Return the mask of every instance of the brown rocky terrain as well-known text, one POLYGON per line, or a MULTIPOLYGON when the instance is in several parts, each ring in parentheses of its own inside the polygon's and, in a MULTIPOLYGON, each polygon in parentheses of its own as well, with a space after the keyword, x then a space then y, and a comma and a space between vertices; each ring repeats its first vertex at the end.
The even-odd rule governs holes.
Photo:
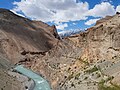
POLYGON ((11 64, 9 60, 8 62, 7 58, 4 58, 4 57, 0 55, 0 90, 24 90, 22 85, 21 82, 20 82, 14 77, 8 74, 8 72, 13 66, 12 62, 11 64))
POLYGON ((42 22, 28 20, 28 19, 20 17, 9 11, 4 9, 0 9, 0 43, 1 41, 0 46, 2 50, 0 50, 0 52, 4 54, 14 63, 18 62, 23 57, 20 55, 24 55, 28 53, 36 54, 43 53, 49 50, 55 46, 57 44, 59 36, 58 35, 54 26, 52 26, 52 27, 42 22))
MULTIPOLYGON (((57 33, 55 26, 50 26, 42 22, 34 21, 28 20, 30 19, 23 18, 19 16, 16 15, 10 11, 5 9, 0 9, 0 56, 1 56, 7 59, 0 58, 1 62, 0 60, 0 68, 3 72, 4 69, 6 72, 6 77, 8 77, 8 79, 5 79, 11 82, 13 81, 9 80, 14 77, 8 75, 7 72, 8 67, 9 67, 9 70, 13 64, 16 64, 20 62, 24 62, 33 60, 35 61, 36 56, 41 56, 45 55, 45 53, 55 46, 60 38, 58 34, 57 33), (5 68, 5 69, 2 68, 6 67, 5 68), (9 62, 7 61, 10 60, 9 62), (12 64, 9 64, 10 63, 12 64)), ((1 78, 5 78, 4 75, 5 77, 4 73, 1 73, 1 78)), ((8 88, 14 88, 12 86, 14 85, 10 84, 11 86, 5 87, 8 88)), ((8 90, 6 89, 4 88, 5 89, 3 90, 8 90)), ((7 82, 5 81, 4 81, 5 83, 7 82)), ((3 88, 4 87, 0 87, 1 88, 3 88)), ((17 85, 17 80, 16 83, 17 85)), ((13 90, 15 89, 10 89, 13 90)), ((20 85, 19 83, 18 85, 20 85)), ((16 88, 15 90, 17 90, 16 88)))
POLYGON ((88 58, 88 60, 92 62, 92 61, 101 60, 111 60, 119 58, 120 52, 120 16, 118 15, 116 15, 109 18, 111 19, 108 19, 108 17, 102 19, 97 22, 97 23, 100 22, 102 23, 97 24, 91 28, 93 29, 91 30, 88 29, 85 33, 81 33, 79 39, 80 44, 78 45, 84 44, 82 45, 87 45, 84 48, 84 55, 81 56, 84 57, 88 58))
POLYGON ((28 19, 18 16, 8 10, 2 9, 0 9, 0 55, 1 55, 9 59, 11 63, 16 64, 23 64, 27 67, 40 74, 46 78, 49 82, 51 85, 53 90, 61 90, 61 89, 65 84, 68 81, 72 78, 79 74, 79 72, 83 70, 87 67, 89 67, 89 65, 101 60, 107 60, 114 61, 119 59, 120 53, 120 17, 118 14, 113 16, 108 16, 98 21, 97 21, 96 25, 91 28, 90 28, 84 32, 82 32, 79 34, 68 37, 61 40, 60 39, 59 35, 57 33, 55 26, 50 26, 40 21, 32 21, 28 19))
MULTIPOLYGON (((48 52, 47 53, 41 60, 46 61, 46 66, 50 66, 44 71, 43 69, 45 66, 41 66, 43 62, 37 62, 37 65, 34 64, 33 63, 31 68, 36 71, 41 72, 44 76, 49 77, 48 79, 51 83, 51 85, 56 87, 56 84, 61 87, 65 85, 63 84, 68 80, 69 80, 79 74, 79 71, 83 70, 88 66, 93 63, 98 62, 96 61, 107 60, 114 61, 119 60, 120 52, 120 17, 119 15, 115 15, 109 19, 103 18, 105 19, 99 20, 100 23, 94 26, 86 31, 79 34, 68 37, 62 40, 63 41, 58 43, 60 44, 48 52), (46 72, 47 70, 49 71, 47 72, 46 72), (51 69, 49 70, 47 69, 51 69), (39 67, 40 66, 42 67, 39 67)), ((57 88, 56 90, 58 90, 57 88)))

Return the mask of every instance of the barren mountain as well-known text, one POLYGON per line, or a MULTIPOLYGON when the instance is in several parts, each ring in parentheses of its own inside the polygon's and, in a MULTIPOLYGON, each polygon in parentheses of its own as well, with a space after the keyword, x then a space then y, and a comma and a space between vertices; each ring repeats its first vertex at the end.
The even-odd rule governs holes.
MULTIPOLYGON (((12 64, 22 64, 26 66, 26 67, 43 76, 47 79, 52 87, 53 90, 89 90, 89 89, 83 89, 85 88, 79 89, 71 80, 74 78, 78 78, 80 75, 80 73, 88 68, 92 65, 99 61, 105 60, 106 61, 118 61, 120 57, 120 15, 118 14, 117 14, 113 16, 108 16, 98 21, 97 21, 96 25, 90 28, 84 32, 65 38, 61 40, 60 39, 59 35, 57 33, 55 26, 50 26, 40 21, 33 21, 16 15, 10 11, 5 9, 0 9, 0 54, 8 59, 9 59, 12 64), (73 88, 68 88, 69 86, 70 84, 73 88)), ((74 80, 75 84, 77 81, 74 80)), ((91 89, 90 90, 94 90, 95 89, 91 89)))
MULTIPOLYGON (((108 19, 108 16, 98 21, 96 25, 90 28, 86 31, 79 34, 68 37, 62 40, 56 47, 52 49, 48 52, 46 54, 41 60, 40 58, 41 62, 38 59, 37 62, 37 66, 35 63, 31 64, 31 69, 33 69, 35 71, 39 72, 47 78, 51 83, 51 84, 55 90, 63 90, 80 90, 79 89, 80 88, 71 88, 73 89, 67 88, 70 87, 66 83, 77 76, 83 71, 91 65, 97 62, 108 61, 112 62, 117 61, 119 60, 120 52, 120 16, 118 15, 114 15, 108 19), (43 65, 44 60, 46 61, 45 65, 43 65), (44 71, 44 67, 46 67, 45 69, 44 71), (57 84, 57 89, 56 87, 57 84)), ((73 85, 71 81, 69 84, 73 86, 74 87, 74 86, 76 83, 73 85)), ((86 89, 84 90, 88 90, 90 88, 86 89)), ((82 88, 81 90, 85 89, 83 88, 82 88)), ((95 89, 90 89, 92 90, 94 90, 95 89)))
POLYGON ((0 50, 1 53, 6 55, 10 60, 15 63, 22 59, 22 54, 33 53, 43 53, 49 50, 55 46, 57 44, 59 37, 56 31, 56 29, 53 25, 52 27, 42 22, 34 21, 28 20, 30 19, 23 18, 19 16, 15 15, 15 14, 8 10, 2 9, 0 9, 0 50))
POLYGON ((9 76, 7 72, 8 72, 8 69, 12 68, 14 64, 16 64, 20 62, 29 61, 33 59, 35 55, 40 56, 46 55, 45 54, 45 53, 57 45, 57 43, 60 39, 59 35, 57 33, 55 26, 50 26, 40 21, 32 21, 30 20, 16 15, 10 11, 5 9, 0 9, 0 57, 1 55, 0 62, 0 69, 2 81, 3 85, 7 85, 6 83, 7 83, 6 81, 12 82, 18 84, 18 85, 15 85, 15 87, 11 84, 7 87, 3 86, 3 88, 0 83, 1 89, 2 90, 8 90, 8 88, 12 88, 9 90, 23 90, 21 85, 21 89, 17 81, 14 82, 10 80, 14 77, 13 76, 9 76), (4 72, 2 73, 1 71, 4 71, 7 73, 5 74, 4 72), (32 57, 28 55, 32 55, 33 58, 29 58, 32 57), (9 79, 7 79, 5 81, 5 77, 9 79), (5 58, 7 59, 4 59, 5 58))

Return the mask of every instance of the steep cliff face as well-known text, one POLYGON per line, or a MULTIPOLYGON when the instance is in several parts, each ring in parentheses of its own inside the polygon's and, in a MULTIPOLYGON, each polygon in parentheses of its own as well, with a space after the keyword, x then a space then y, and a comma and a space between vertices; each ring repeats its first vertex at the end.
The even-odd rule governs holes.
MULTIPOLYGON (((90 66, 92 65, 96 65, 96 63, 104 61, 111 62, 118 62, 120 59, 120 14, 116 14, 116 15, 108 17, 108 16, 98 21, 97 21, 96 25, 90 28, 89 28, 84 32, 82 32, 79 34, 68 37, 64 39, 67 44, 68 45, 72 46, 68 48, 70 51, 71 47, 72 49, 70 52, 73 54, 67 53, 66 53, 67 55, 66 56, 68 60, 67 61, 67 65, 63 66, 64 68, 63 72, 66 74, 67 81, 66 79, 62 80, 65 81, 62 90, 84 90, 82 89, 89 90, 102 90, 102 89, 95 88, 97 89, 90 89, 91 87, 95 87, 95 85, 89 87, 89 85, 91 81, 95 82, 94 81, 95 79, 92 80, 90 75, 87 78, 90 76, 90 82, 89 81, 87 82, 88 88, 85 89, 86 86, 81 84, 84 83, 83 77, 85 74, 84 75, 80 77, 79 77, 82 71, 86 72, 86 68, 92 67, 90 66), (68 64, 68 63, 72 62, 74 63, 68 64), (65 70, 67 71, 68 69, 68 72, 65 72, 65 70), (73 86, 75 88, 72 88, 73 86), (72 81, 71 79, 72 77, 72 81), (79 78, 83 78, 81 79, 79 78), (78 83, 78 85, 76 84, 78 83), (71 88, 69 88, 70 86, 71 88), (77 81, 78 79, 78 82, 77 81), (83 79, 83 82, 82 81, 83 79)), ((120 66, 115 65, 112 67, 108 64, 104 67, 108 67, 109 70, 104 71, 104 73, 109 72, 112 70, 117 70, 116 68, 120 68, 118 67, 120 66)), ((116 71, 107 75, 113 76, 112 75, 115 77, 115 85, 117 82, 119 86, 120 84, 118 78, 120 78, 118 74, 118 76, 115 76, 118 71, 116 71), (115 74, 114 76, 113 73, 115 74)), ((101 69, 107 69, 102 66, 101 69)), ((65 57, 63 60, 66 60, 65 57)), ((95 73, 91 74, 91 75, 95 75, 93 74, 95 73)), ((61 60, 63 59, 59 59, 61 60)), ((113 80, 114 82, 114 79, 113 80)))
POLYGON ((71 36, 61 40, 56 30, 55 26, 50 26, 40 21, 32 21, 25 18, 20 17, 14 14, 8 10, 2 9, 0 9, 0 54, 5 57, 9 59, 12 63, 16 64, 17 63, 23 64, 28 68, 32 69, 34 71, 43 75, 50 83, 53 89, 54 90, 61 90, 61 88, 66 82, 68 80, 72 78, 76 75, 79 74, 79 71, 84 69, 84 67, 91 63, 95 62, 99 60, 115 60, 119 59, 120 53, 120 16, 118 15, 113 16, 109 17, 109 16, 101 20, 97 21, 96 25, 90 28, 86 31, 76 35, 71 36))
POLYGON ((104 19, 98 21, 96 25, 91 28, 90 30, 88 29, 85 33, 81 33, 79 37, 79 42, 80 47, 84 49, 83 52, 82 58, 86 58, 91 62, 93 62, 97 60, 111 60, 118 59, 120 55, 120 16, 118 15, 114 15, 116 16, 110 17, 110 19, 105 19, 109 17, 107 17, 104 19), (100 23, 98 25, 98 22, 102 22, 100 23))
POLYGON ((101 23, 105 22, 111 19, 112 18, 114 17, 112 16, 106 16, 106 17, 101 19, 96 22, 96 26, 97 25, 101 23))
POLYGON ((34 52, 39 54, 41 52, 45 52, 49 50, 55 46, 57 44, 59 37, 56 31, 56 28, 54 27, 52 27, 42 22, 28 20, 28 19, 20 17, 16 15, 10 11, 5 9, 0 9, 0 53, 3 54, 10 59, 13 63, 17 63, 20 59, 23 59, 23 53, 24 55, 30 52, 34 52))
POLYGON ((92 62, 98 60, 111 60, 119 58, 120 52, 120 16, 118 15, 114 15, 116 16, 107 16, 107 17, 100 20, 98 20, 96 25, 88 29, 86 30, 88 31, 83 32, 76 36, 76 40, 73 36, 66 38, 71 41, 72 41, 82 49, 82 54, 81 58, 87 58, 88 61, 92 62))
POLYGON ((0 54, 0 90, 25 90, 22 84, 22 82, 20 82, 20 81, 16 79, 17 78, 13 76, 8 73, 9 72, 11 72, 9 70, 14 66, 8 59, 4 57, 0 54))

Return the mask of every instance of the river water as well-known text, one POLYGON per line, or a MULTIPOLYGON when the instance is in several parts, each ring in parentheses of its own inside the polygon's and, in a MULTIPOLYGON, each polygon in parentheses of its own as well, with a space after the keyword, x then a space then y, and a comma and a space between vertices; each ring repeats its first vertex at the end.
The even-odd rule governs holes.
POLYGON ((52 90, 48 82, 46 81, 48 80, 46 80, 39 75, 30 70, 26 68, 21 65, 19 65, 14 68, 14 69, 26 76, 32 79, 33 81, 34 79, 35 85, 34 90, 52 90))

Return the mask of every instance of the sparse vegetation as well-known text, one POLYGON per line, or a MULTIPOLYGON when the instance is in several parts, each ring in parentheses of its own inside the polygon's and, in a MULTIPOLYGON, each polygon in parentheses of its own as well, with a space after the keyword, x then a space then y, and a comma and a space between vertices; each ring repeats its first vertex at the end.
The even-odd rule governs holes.
POLYGON ((115 77, 111 76, 113 77, 108 77, 106 80, 106 82, 111 80, 115 77))
POLYGON ((108 86, 104 85, 104 82, 100 82, 98 86, 98 90, 120 90, 120 86, 118 85, 114 85, 108 86))
POLYGON ((75 89, 75 87, 74 83, 71 83, 71 87, 74 87, 75 89))
POLYGON ((64 76, 65 80, 67 77, 68 76, 64 76))
POLYGON ((79 84, 83 81, 79 81, 78 84, 79 84))
POLYGON ((72 69, 69 67, 68 70, 68 72, 72 69))
POLYGON ((98 86, 98 90, 120 90, 120 86, 115 84, 111 83, 111 86, 108 86, 104 85, 104 83, 109 81, 113 79, 115 77, 108 77, 108 79, 106 80, 101 80, 101 82, 99 82, 98 86))
POLYGON ((85 77, 84 80, 88 79, 88 77, 85 77))
POLYGON ((98 72, 97 77, 97 78, 101 77, 101 76, 98 72))
POLYGON ((75 75, 75 79, 79 79, 80 73, 79 73, 75 75))
POLYGON ((73 73, 69 75, 67 79, 70 80, 74 77, 73 74, 73 73))
POLYGON ((95 65, 94 67, 90 69, 85 71, 87 73, 92 73, 99 70, 98 69, 95 65))

